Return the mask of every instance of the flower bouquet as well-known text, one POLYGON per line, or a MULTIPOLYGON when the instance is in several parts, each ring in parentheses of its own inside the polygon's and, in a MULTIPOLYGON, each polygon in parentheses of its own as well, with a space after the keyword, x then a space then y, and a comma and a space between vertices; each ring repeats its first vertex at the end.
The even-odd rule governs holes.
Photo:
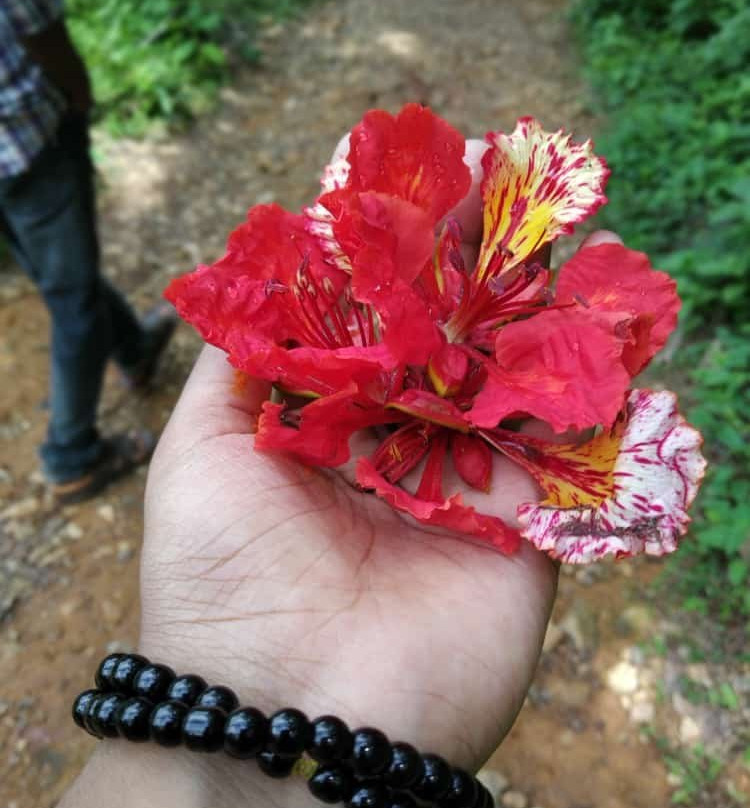
POLYGON ((547 133, 532 118, 522 118, 512 133, 490 132, 473 173, 467 160, 463 136, 428 109, 411 103, 394 116, 380 109, 366 113, 324 172, 321 195, 298 215, 273 204, 255 206, 229 239, 225 256, 171 282, 165 294, 181 314, 243 374, 273 382, 282 400, 265 402, 254 441, 256 450, 282 452, 312 466, 335 468, 351 462, 351 437, 364 432, 377 440, 372 452, 356 458, 356 484, 422 524, 457 532, 511 554, 523 538, 562 562, 588 562, 605 556, 660 555, 676 549, 705 468, 700 435, 678 413, 673 392, 630 388, 631 381, 663 346, 676 325, 679 300, 673 279, 652 268, 646 255, 612 242, 584 248, 556 272, 549 268, 549 245, 605 203, 604 188, 609 172, 588 141, 580 144, 562 132, 547 133), (539 484, 539 500, 519 504, 516 525, 466 503, 460 489, 489 492, 503 481, 493 470, 499 455, 523 467, 539 484), (483 227, 475 250, 460 223, 474 207, 483 227), (527 426, 533 419, 547 425, 545 440, 527 426))

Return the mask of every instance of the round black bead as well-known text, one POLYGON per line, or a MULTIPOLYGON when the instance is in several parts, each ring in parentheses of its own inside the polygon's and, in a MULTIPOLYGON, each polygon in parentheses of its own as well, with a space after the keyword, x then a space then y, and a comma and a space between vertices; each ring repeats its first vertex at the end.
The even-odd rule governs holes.
POLYGON ((353 736, 344 722, 335 716, 322 716, 312 721, 312 737, 307 750, 309 755, 318 762, 325 763, 336 762, 347 758, 351 755, 353 748, 353 736))
POLYGON ((424 767, 421 756, 417 750, 408 743, 398 742, 392 745, 390 762, 384 776, 384 780, 387 784, 396 789, 408 789, 420 780, 424 773, 424 767))
POLYGON ((167 666, 159 664, 148 664, 141 668, 134 677, 132 687, 133 694, 157 703, 166 699, 168 690, 175 677, 174 671, 167 666))
POLYGON ((132 697, 122 702, 116 717, 117 732, 128 741, 137 742, 145 742, 149 740, 150 735, 149 718, 154 706, 152 702, 140 697, 132 697))
POLYGON ((167 701, 156 706, 150 715, 149 722, 151 738, 157 743, 163 746, 170 747, 178 746, 182 739, 182 723, 189 708, 183 703, 178 701, 167 701))
POLYGON ((494 801, 491 794, 487 788, 480 784, 478 796, 475 806, 478 808, 494 808, 494 801))
POLYGON ((417 797, 426 801, 437 801, 447 794, 452 784, 451 769, 445 760, 438 755, 426 754, 421 756, 425 772, 421 779, 411 790, 417 797))
POLYGON ((224 726, 226 719, 226 715, 224 711, 216 707, 193 707, 188 712, 183 722, 182 732, 185 746, 192 751, 203 752, 215 752, 223 748, 224 736, 224 726))
POLYGON ((167 698, 175 701, 179 701, 189 706, 193 706, 201 694, 206 688, 206 682, 202 677, 192 674, 189 674, 176 677, 167 690, 167 698))
POLYGON ((83 717, 83 726, 86 731, 95 737, 99 738, 103 737, 96 718, 96 713, 99 701, 103 700, 108 694, 99 692, 90 699, 87 709, 83 717))
POLYGON ((342 765, 330 765, 319 767, 308 781, 308 787, 313 796, 325 803, 336 803, 349 799, 354 791, 355 781, 352 771, 349 767, 342 765))
POLYGON ((110 678, 113 685, 114 689, 125 694, 132 694, 133 681, 137 673, 148 664, 148 660, 144 657, 134 654, 127 654, 120 659, 115 666, 110 678))
POLYGON ((455 768, 451 770, 451 785, 446 795, 439 800, 439 808, 474 808, 476 802, 479 794, 479 785, 475 778, 467 772, 461 769, 455 768))
POLYGON ((72 714, 74 722, 80 727, 85 729, 84 721, 93 698, 100 694, 100 690, 91 689, 83 692, 75 699, 72 709, 72 714))
POLYGON ((379 730, 372 728, 360 728, 354 732, 353 739, 352 762, 355 773, 360 776, 367 776, 379 774, 385 770, 391 760, 391 745, 386 736, 379 730))
POLYGON ((417 808, 417 803, 410 795, 404 792, 400 792, 392 795, 390 802, 388 804, 388 808, 417 808))
POLYGON ((242 759, 255 757, 263 748, 268 737, 268 720, 262 712, 254 708, 248 707, 238 709, 230 714, 226 721, 224 728, 224 750, 231 756, 242 759))
POLYGON ((116 720, 117 712, 126 697, 119 693, 108 693, 92 701, 89 714, 91 723, 95 726, 101 736, 113 738, 118 736, 116 720))
POLYGON ((311 734, 310 724, 304 713, 293 708, 287 708, 274 713, 269 720, 269 737, 267 747, 269 751, 280 755, 291 756, 298 756, 308 747, 311 734))
POLYGON ((95 676, 95 683, 98 689, 102 691, 109 691, 114 689, 111 679, 112 674, 117 664, 125 655, 121 653, 113 653, 104 658, 98 667, 95 676))
POLYGON ((378 781, 370 781, 358 785, 349 800, 345 803, 348 808, 389 808, 390 804, 390 791, 385 785, 378 781))
POLYGON ((222 686, 211 686, 204 690, 200 695, 195 706, 216 707, 222 710, 226 713, 232 712, 239 704, 237 696, 230 688, 222 686))
POLYGON ((280 755, 269 751, 263 751, 258 754, 257 759, 258 765, 261 771, 270 777, 280 779, 290 775, 298 759, 297 757, 292 757, 280 755))

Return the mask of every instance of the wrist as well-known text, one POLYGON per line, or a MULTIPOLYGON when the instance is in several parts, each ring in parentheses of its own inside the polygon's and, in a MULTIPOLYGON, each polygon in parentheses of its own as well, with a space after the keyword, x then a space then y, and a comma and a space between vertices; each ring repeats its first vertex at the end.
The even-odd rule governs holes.
POLYGON ((294 776, 281 780, 270 780, 260 773, 254 761, 233 760, 222 754, 191 754, 182 749, 166 749, 149 745, 137 745, 118 740, 103 740, 73 786, 60 803, 59 808, 97 808, 105 804, 112 808, 211 808, 269 808, 297 808, 311 801, 304 780, 294 776))

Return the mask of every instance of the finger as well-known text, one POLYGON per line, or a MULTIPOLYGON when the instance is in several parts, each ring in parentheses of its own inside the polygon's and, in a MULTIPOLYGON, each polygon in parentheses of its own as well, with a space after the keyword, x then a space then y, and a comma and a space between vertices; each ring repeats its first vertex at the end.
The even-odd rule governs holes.
MULTIPOLYGON (((483 231, 481 187, 481 182, 483 177, 482 158, 488 147, 487 143, 478 139, 468 139, 466 143, 464 161, 471 171, 471 185, 468 193, 448 215, 457 219, 462 231, 462 241, 466 244, 476 247, 481 243, 483 231)), ((438 224, 438 229, 442 229, 442 222, 438 224)))
POLYGON ((598 230, 584 238, 578 248, 579 251, 590 247, 598 246, 604 244, 618 244, 622 245, 624 243, 620 236, 612 231, 606 230, 598 230))
POLYGON ((254 431, 262 404, 270 395, 270 384, 264 381, 242 376, 230 365, 224 352, 212 346, 206 345, 199 356, 176 406, 170 422, 169 429, 191 434, 200 440, 230 433, 246 434, 254 431))
POLYGON ((333 163, 341 159, 346 158, 349 152, 350 142, 350 133, 346 133, 339 141, 332 155, 330 163, 333 163))

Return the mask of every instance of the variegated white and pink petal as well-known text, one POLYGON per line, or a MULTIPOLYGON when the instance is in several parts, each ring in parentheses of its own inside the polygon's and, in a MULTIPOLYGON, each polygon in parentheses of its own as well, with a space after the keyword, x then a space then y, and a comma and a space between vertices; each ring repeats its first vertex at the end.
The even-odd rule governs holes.
POLYGON ((568 563, 587 563, 607 556, 624 557, 643 553, 658 556, 676 551, 680 537, 684 535, 690 520, 687 511, 698 490, 707 464, 700 451, 702 439, 699 432, 685 421, 676 409, 676 396, 668 391, 632 390, 628 397, 621 441, 612 472, 612 492, 597 504, 563 507, 547 502, 519 506, 518 513, 522 536, 552 557, 568 563))

